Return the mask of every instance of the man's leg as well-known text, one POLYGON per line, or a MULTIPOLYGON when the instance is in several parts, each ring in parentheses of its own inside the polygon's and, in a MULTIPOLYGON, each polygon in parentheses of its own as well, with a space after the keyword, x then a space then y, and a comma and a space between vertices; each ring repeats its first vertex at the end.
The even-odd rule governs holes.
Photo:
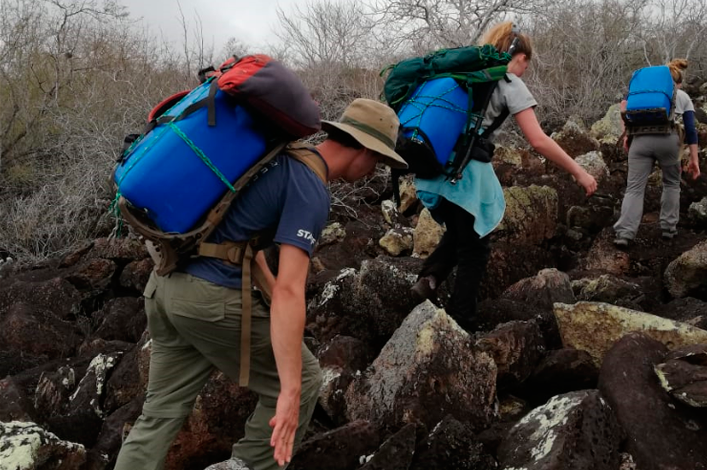
MULTIPOLYGON (((233 456, 239 458, 254 470, 274 470, 280 468, 274 458, 274 450, 270 445, 272 431, 268 423, 274 415, 280 388, 280 382, 271 342, 269 310, 257 297, 253 297, 251 336, 251 355, 249 388, 259 395, 259 401, 254 412, 249 418, 246 425, 245 436, 233 447, 233 456)), ((172 318, 181 335, 193 344, 210 362, 233 380, 238 381, 240 372, 241 290, 229 289, 220 297, 225 303, 224 317, 220 320, 204 325, 197 330, 193 319, 173 316, 172 318)), ((317 359, 302 344, 303 378, 298 428, 296 433, 295 448, 302 439, 312 415, 319 393, 322 382, 322 375, 317 359)), ((211 287, 206 282, 193 278, 192 282, 208 291, 211 287)))
POLYGON ((160 278, 153 274, 145 291, 148 327, 151 337, 151 351, 149 377, 147 396, 142 414, 135 423, 119 453, 115 470, 155 470, 163 468, 165 458, 172 442, 180 430, 185 419, 190 413, 197 396, 213 370, 213 365, 186 341, 182 338, 171 323, 165 310, 167 284, 179 283, 179 280, 160 278))
MULTIPOLYGON (((233 448, 233 456, 248 462, 254 470, 275 470, 280 468, 274 458, 274 448, 269 445, 272 434, 272 429, 269 425, 270 419, 275 416, 277 400, 280 389, 280 383, 277 377, 274 356, 268 357, 268 351, 260 349, 258 360, 254 360, 251 372, 251 381, 249 388, 259 394, 259 400, 254 412, 247 421, 245 435, 233 448), (276 371, 274 376, 271 371, 276 371)), ((298 426, 295 436, 294 448, 295 452, 299 446, 310 422, 319 394, 322 383, 322 374, 317 360, 303 343, 302 347, 303 377, 298 426)))

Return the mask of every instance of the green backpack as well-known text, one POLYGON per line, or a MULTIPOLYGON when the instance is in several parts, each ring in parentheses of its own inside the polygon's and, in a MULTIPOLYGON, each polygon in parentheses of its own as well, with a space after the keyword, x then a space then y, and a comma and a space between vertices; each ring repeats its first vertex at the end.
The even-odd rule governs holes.
POLYGON ((406 59, 383 70, 381 75, 390 70, 385 82, 383 93, 387 102, 397 113, 401 124, 396 150, 409 164, 408 170, 396 170, 392 173, 394 193, 398 199, 398 177, 406 173, 413 173, 419 178, 433 178, 444 174, 454 183, 461 178, 462 171, 471 159, 489 162, 493 155, 493 144, 487 139, 503 122, 507 116, 507 111, 496 119, 493 124, 479 134, 485 113, 498 81, 506 77, 507 65, 511 59, 511 52, 499 52, 493 45, 469 46, 450 49, 440 49, 425 56, 406 59))

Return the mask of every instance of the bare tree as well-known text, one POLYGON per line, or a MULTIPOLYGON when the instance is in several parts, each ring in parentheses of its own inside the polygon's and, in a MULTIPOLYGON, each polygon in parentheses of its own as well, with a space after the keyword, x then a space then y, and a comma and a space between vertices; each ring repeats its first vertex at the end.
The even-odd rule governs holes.
POLYGON ((643 43, 644 57, 647 63, 655 62, 660 63, 665 63, 676 57, 690 58, 702 45, 703 37, 707 29, 707 0, 651 0, 645 11, 645 17, 642 23, 646 26, 638 36, 643 43))
POLYGON ((359 66, 365 64, 369 47, 373 24, 362 4, 357 0, 344 3, 330 0, 321 0, 315 3, 309 3, 303 8, 295 7, 293 13, 287 13, 280 7, 277 12, 281 27, 276 33, 283 43, 288 46, 291 58, 298 66, 310 66, 316 64, 338 64, 348 67, 359 66))
POLYGON ((439 47, 456 47, 476 43, 491 23, 519 15, 537 12, 545 2, 541 0, 374 0, 370 8, 381 16, 388 27, 398 29, 410 48, 419 53, 439 47))
POLYGON ((648 0, 567 0, 547 7, 543 14, 530 17, 524 23, 534 42, 533 61, 526 80, 541 104, 541 117, 560 125, 568 116, 577 115, 592 120, 602 115, 610 104, 614 103, 625 89, 631 72, 641 65, 641 52, 636 36, 643 30, 642 17, 648 0))

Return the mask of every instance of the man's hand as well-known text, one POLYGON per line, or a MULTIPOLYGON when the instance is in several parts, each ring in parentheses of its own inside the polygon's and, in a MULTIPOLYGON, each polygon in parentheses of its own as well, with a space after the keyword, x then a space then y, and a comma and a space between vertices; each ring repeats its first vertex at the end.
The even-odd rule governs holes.
POLYGON ((278 398, 276 409, 276 413, 269 423, 273 429, 273 433, 271 439, 271 446, 275 448, 274 457, 280 467, 290 462, 292 457, 294 441, 299 419, 300 395, 288 396, 288 394, 281 393, 278 398))

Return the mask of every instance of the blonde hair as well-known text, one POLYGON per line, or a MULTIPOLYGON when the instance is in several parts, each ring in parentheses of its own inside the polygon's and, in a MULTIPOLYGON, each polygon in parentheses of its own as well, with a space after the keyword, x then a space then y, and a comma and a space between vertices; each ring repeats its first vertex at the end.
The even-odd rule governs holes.
POLYGON ((530 61, 532 54, 532 44, 530 38, 525 34, 513 32, 513 22, 508 21, 496 25, 487 32, 482 39, 482 44, 490 44, 500 51, 507 52, 516 36, 518 41, 515 49, 513 55, 521 53, 525 54, 530 61))
POLYGON ((688 61, 685 59, 674 59, 667 64, 670 70, 673 80, 678 84, 682 83, 683 79, 684 71, 688 66, 688 61))

